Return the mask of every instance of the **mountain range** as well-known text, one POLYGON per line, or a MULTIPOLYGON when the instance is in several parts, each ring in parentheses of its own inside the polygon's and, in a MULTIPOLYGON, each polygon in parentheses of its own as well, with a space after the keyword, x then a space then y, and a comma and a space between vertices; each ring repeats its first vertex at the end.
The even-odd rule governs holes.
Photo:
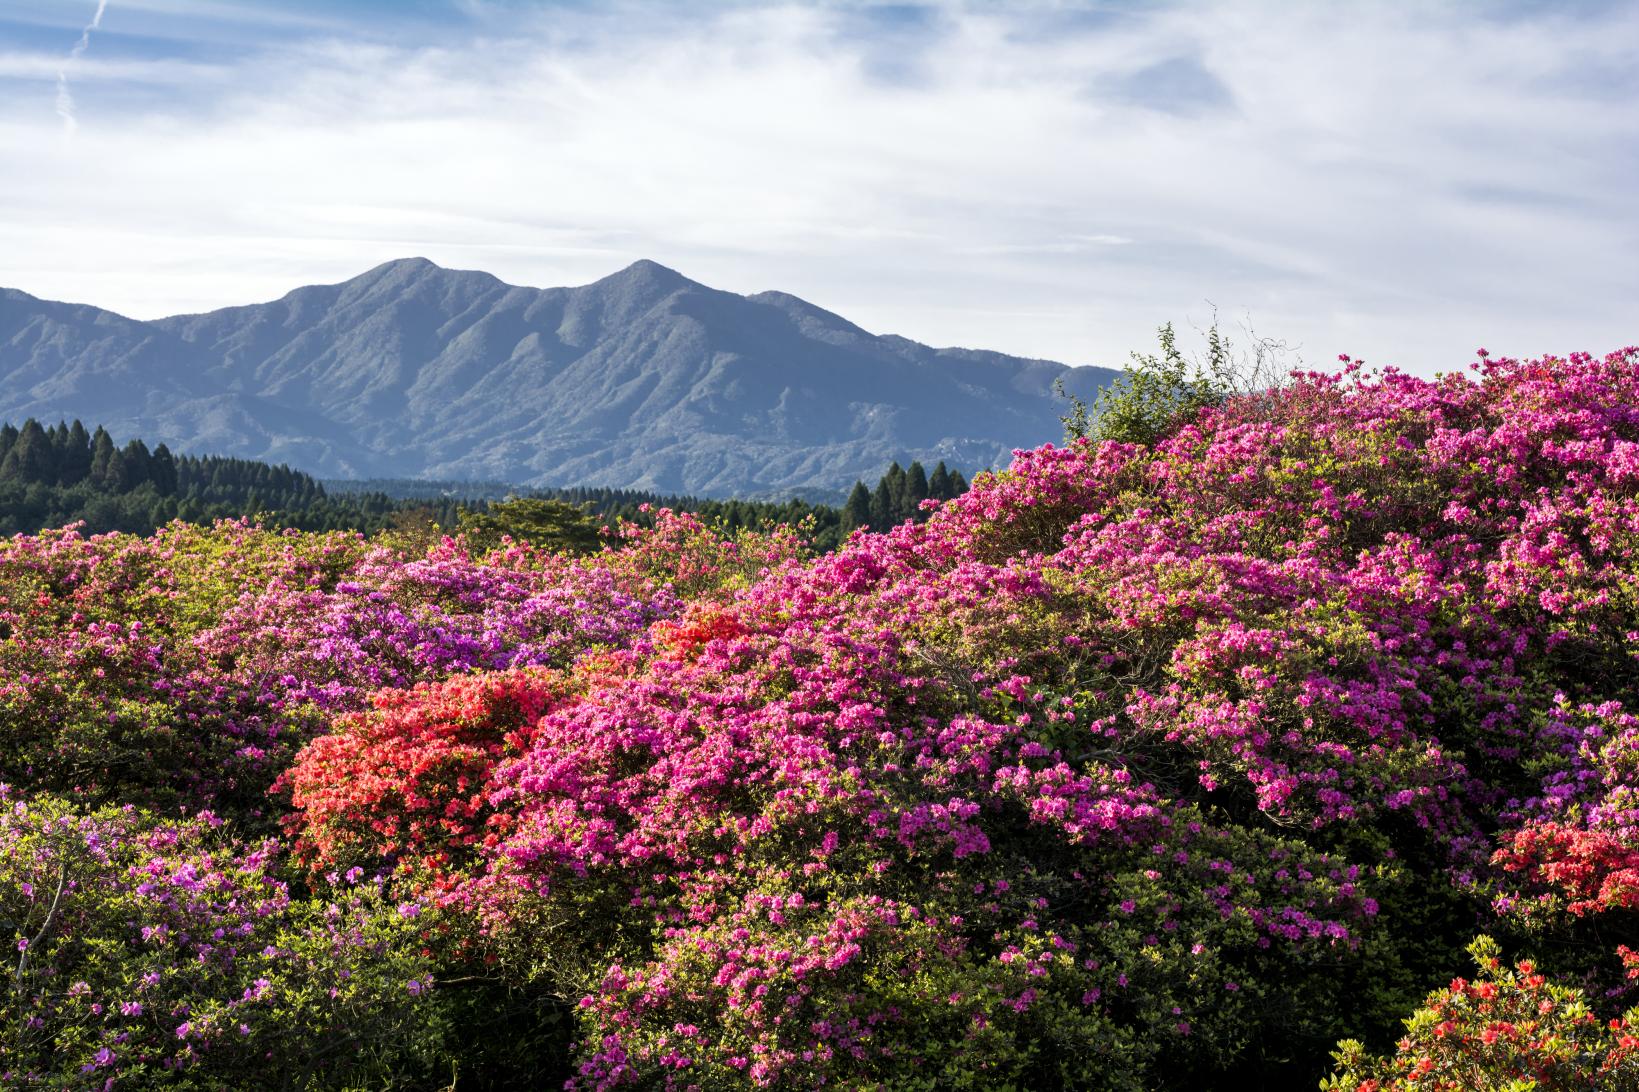
POLYGON ((833 313, 779 291, 746 296, 709 288, 652 261, 642 261, 586 286, 544 289, 511 286, 484 272, 448 270, 420 257, 388 262, 340 284, 301 287, 276 301, 147 321, 0 288, 0 420, 77 418, 183 452, 222 454, 282 463, 329 478, 404 477, 501 480, 523 485, 610 486, 709 496, 825 495, 880 474, 892 460, 941 461, 967 472, 1008 463, 1012 449, 1056 438, 1065 404, 1053 392, 1054 380, 1086 399, 1116 373, 969 349, 935 349, 901 337, 873 335, 833 313))

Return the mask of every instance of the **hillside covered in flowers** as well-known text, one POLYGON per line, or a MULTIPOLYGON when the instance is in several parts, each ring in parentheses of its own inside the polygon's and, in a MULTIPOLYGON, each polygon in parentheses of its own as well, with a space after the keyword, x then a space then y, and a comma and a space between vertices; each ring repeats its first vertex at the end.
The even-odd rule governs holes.
POLYGON ((1176 415, 1153 438, 1085 440, 1028 451, 920 521, 812 557, 790 529, 729 534, 669 513, 583 557, 447 539, 427 550, 349 535, 174 524, 147 538, 57 531, 0 544, 0 1086, 37 1089, 402 1088, 1314 1089, 1639 1088, 1639 663, 1639 349, 1597 358, 1498 360, 1431 381, 1349 365, 1176 415))

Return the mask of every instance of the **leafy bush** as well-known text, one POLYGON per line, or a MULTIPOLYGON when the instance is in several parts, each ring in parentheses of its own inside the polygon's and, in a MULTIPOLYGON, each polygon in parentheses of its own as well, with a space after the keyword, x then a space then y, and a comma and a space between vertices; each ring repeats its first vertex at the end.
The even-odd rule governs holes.
POLYGON ((1206 332, 1206 358, 1190 359, 1180 348, 1171 322, 1158 329, 1160 353, 1136 353, 1124 372, 1099 392, 1091 406, 1066 392, 1061 380, 1055 380, 1055 391, 1070 402, 1070 409, 1062 418, 1067 443, 1080 440, 1107 441, 1151 445, 1202 412, 1238 398, 1243 410, 1275 395, 1286 379, 1277 369, 1289 350, 1284 343, 1254 336, 1252 354, 1238 353, 1232 341, 1221 332, 1216 317, 1206 332))
POLYGON ((1468 947, 1481 972, 1478 980, 1455 979, 1446 990, 1436 991, 1406 1022, 1407 1032, 1390 1058, 1372 1058, 1357 1041, 1344 1041, 1335 1056, 1340 1070, 1320 1086, 1328 1092, 1388 1092, 1392 1090, 1492 1090, 1552 1092, 1594 1088, 1618 1090, 1639 1088, 1639 1009, 1605 1022, 1596 1015, 1580 990, 1550 983, 1529 960, 1510 968, 1503 964, 1496 941, 1482 935, 1468 947))
POLYGON ((82 811, 50 796, 24 798, 0 786, 0 930, 10 955, 0 1013, 0 1082, 9 1088, 333 1088, 350 1081, 390 1083, 393 1069, 427 1055, 437 1044, 416 1012, 433 983, 422 949, 427 922, 418 903, 396 903, 378 883, 348 878, 322 895, 299 897, 277 875, 278 849, 273 842, 246 844, 227 839, 213 816, 160 822, 128 808, 82 811))
POLYGON ((534 497, 512 497, 504 501, 492 503, 482 510, 463 510, 457 529, 479 549, 488 549, 500 545, 503 539, 525 541, 556 552, 581 553, 595 552, 600 543, 598 526, 583 508, 560 500, 534 497))

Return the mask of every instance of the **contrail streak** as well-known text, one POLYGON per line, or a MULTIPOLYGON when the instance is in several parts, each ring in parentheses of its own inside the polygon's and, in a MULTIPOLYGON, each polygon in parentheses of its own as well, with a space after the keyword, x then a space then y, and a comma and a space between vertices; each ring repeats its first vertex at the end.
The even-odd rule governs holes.
POLYGON ((77 130, 77 120, 74 101, 69 85, 67 71, 88 49, 92 33, 99 28, 108 4, 109 0, 99 0, 94 16, 84 29, 77 43, 72 47, 63 66, 57 73, 56 113, 63 120, 65 133, 72 134, 77 130))

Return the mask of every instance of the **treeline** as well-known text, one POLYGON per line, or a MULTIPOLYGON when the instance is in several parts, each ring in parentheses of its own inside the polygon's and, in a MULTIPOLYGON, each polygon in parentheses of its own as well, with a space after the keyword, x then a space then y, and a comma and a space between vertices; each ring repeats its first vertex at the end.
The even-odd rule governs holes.
POLYGON ((223 518, 256 517, 273 524, 313 531, 349 529, 372 535, 389 529, 423 534, 459 527, 462 513, 482 513, 493 503, 514 496, 557 501, 576 507, 600 523, 651 523, 653 510, 689 511, 732 532, 781 523, 803 528, 817 550, 832 550, 857 527, 883 529, 903 521, 925 519, 921 501, 956 497, 968 487, 963 475, 938 464, 930 476, 918 461, 906 469, 895 462, 873 489, 858 481, 843 508, 793 498, 783 502, 706 498, 602 487, 521 489, 494 482, 431 482, 397 478, 327 484, 287 466, 229 457, 174 455, 163 442, 150 449, 140 438, 118 446, 103 426, 89 432, 79 420, 48 427, 31 418, 20 427, 0 424, 0 534, 29 533, 82 521, 88 533, 120 531, 144 535, 175 519, 204 524, 223 518))
POLYGON ((330 495, 379 494, 396 501, 452 500, 464 504, 499 501, 520 494, 518 485, 500 481, 484 480, 444 480, 405 478, 370 478, 366 479, 321 479, 320 483, 330 495))
POLYGON ((960 471, 950 471, 941 460, 930 476, 919 461, 912 461, 908 470, 895 461, 873 489, 857 480, 843 507, 809 503, 797 498, 782 502, 661 497, 628 491, 575 489, 547 491, 557 499, 589 505, 592 512, 610 519, 646 520, 641 505, 691 511, 707 521, 718 523, 731 532, 782 523, 805 528, 816 550, 834 550, 853 530, 864 527, 882 531, 906 521, 922 522, 930 514, 920 506, 925 499, 947 500, 963 494, 969 485, 960 471))
POLYGON ((607 487, 553 487, 521 489, 496 482, 431 481, 415 479, 377 479, 327 482, 332 494, 385 495, 406 504, 429 500, 456 500, 471 510, 482 511, 489 503, 517 497, 556 501, 575 506, 600 521, 611 524, 623 521, 646 525, 652 523, 652 512, 661 508, 691 512, 732 532, 780 523, 806 528, 816 550, 833 550, 857 527, 885 529, 907 520, 921 521, 927 517, 920 504, 926 499, 947 500, 965 493, 969 485, 962 472, 949 470, 941 460, 930 475, 918 460, 905 469, 896 460, 873 488, 857 480, 844 507, 812 503, 796 498, 783 501, 720 499, 607 487))
MULTIPOLYGON (((529 498, 560 501, 607 520, 638 519, 644 506, 654 509, 667 508, 677 511, 700 512, 706 505, 731 503, 692 496, 607 487, 523 487, 496 481, 467 481, 385 478, 357 480, 326 480, 323 484, 332 495, 380 494, 398 501, 452 500, 470 508, 481 508, 486 504, 517 498, 529 498)), ((785 508, 785 503, 745 501, 741 505, 764 505, 771 510, 785 508)))
POLYGON ((0 426, 0 534, 26 533, 83 521, 89 534, 113 531, 146 534, 176 518, 204 525, 221 518, 256 516, 281 525, 314 531, 352 529, 373 533, 413 520, 453 527, 461 509, 455 501, 422 500, 410 506, 380 494, 331 495, 311 476, 285 466, 229 457, 174 455, 163 442, 150 449, 140 438, 119 447, 102 426, 90 433, 79 420, 46 428, 31 418, 20 429, 9 423, 0 426))
POLYGON ((921 506, 923 501, 930 499, 942 501, 955 498, 967 490, 968 483, 960 471, 950 471, 941 460, 930 476, 919 462, 913 461, 907 471, 896 460, 872 491, 857 481, 842 510, 842 524, 845 532, 864 525, 880 530, 911 520, 920 522, 928 516, 921 506))

